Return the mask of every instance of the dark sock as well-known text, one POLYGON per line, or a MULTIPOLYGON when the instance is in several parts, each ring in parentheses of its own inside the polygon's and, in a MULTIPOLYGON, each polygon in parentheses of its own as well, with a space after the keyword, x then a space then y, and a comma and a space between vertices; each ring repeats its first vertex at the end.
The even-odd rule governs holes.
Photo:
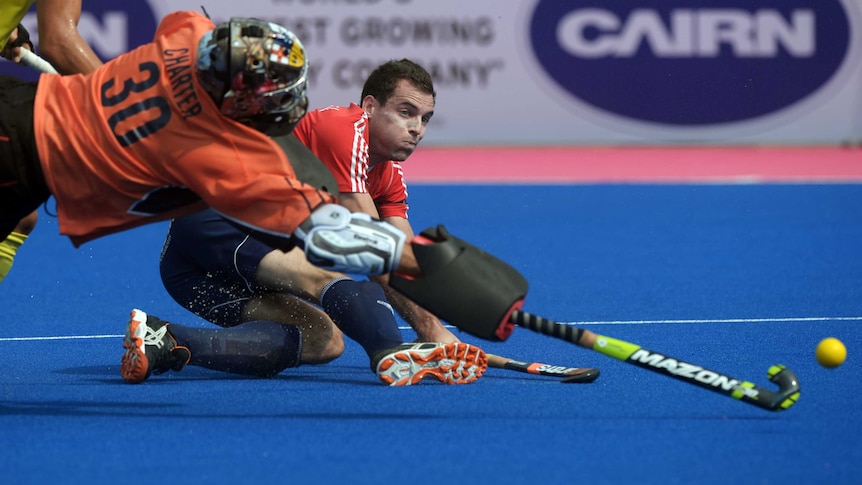
POLYGON ((191 358, 189 364, 215 370, 233 373, 263 377, 272 377, 287 368, 296 367, 300 361, 302 342, 300 329, 293 325, 288 325, 270 321, 251 321, 229 328, 193 328, 172 324, 167 328, 178 344, 190 348, 191 358))
POLYGON ((392 348, 403 343, 403 337, 399 328, 391 307, 382 289, 378 284, 368 281, 358 281, 343 279, 331 282, 321 291, 320 301, 324 310, 344 334, 361 345, 369 357, 381 350, 392 348))

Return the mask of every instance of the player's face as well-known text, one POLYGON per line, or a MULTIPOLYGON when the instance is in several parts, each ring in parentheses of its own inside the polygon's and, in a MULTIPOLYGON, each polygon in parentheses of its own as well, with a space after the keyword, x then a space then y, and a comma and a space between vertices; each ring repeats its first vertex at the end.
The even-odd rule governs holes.
POLYGON ((385 105, 380 105, 375 98, 368 96, 363 105, 369 117, 369 163, 373 164, 389 160, 402 161, 407 159, 424 136, 427 124, 433 115, 434 99, 432 95, 422 92, 407 80, 400 80, 394 92, 387 100, 385 105))

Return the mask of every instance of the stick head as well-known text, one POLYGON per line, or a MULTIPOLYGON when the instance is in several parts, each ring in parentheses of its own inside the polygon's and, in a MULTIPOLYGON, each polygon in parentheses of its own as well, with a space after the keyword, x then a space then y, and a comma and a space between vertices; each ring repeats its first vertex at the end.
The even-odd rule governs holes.
POLYGON ((780 388, 777 392, 766 389, 749 382, 744 382, 734 388, 729 396, 771 411, 782 411, 788 409, 799 399, 800 389, 797 377, 791 370, 782 365, 774 365, 768 369, 767 377, 780 388))
POLYGON ((594 381, 599 377, 600 373, 599 368, 581 368, 574 371, 570 371, 570 375, 562 379, 561 383, 568 384, 573 384, 590 383, 594 381))
POLYGON ((761 390, 764 400, 763 404, 768 404, 768 406, 761 406, 774 411, 782 411, 788 409, 798 400, 800 393, 800 388, 798 380, 794 372, 783 365, 775 365, 770 367, 767 374, 770 380, 779 386, 779 391, 775 392, 765 391, 761 390))

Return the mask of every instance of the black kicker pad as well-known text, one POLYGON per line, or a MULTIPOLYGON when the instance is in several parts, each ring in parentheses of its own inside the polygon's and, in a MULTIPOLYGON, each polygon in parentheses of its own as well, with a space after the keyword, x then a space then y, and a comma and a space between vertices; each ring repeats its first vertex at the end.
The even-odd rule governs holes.
POLYGON ((515 269, 499 259, 472 245, 449 234, 443 225, 425 230, 410 242, 424 276, 415 278, 392 274, 390 281, 391 286, 441 319, 475 336, 488 340, 497 341, 506 340, 514 328, 509 319, 512 312, 522 306, 528 287, 526 279, 515 269))

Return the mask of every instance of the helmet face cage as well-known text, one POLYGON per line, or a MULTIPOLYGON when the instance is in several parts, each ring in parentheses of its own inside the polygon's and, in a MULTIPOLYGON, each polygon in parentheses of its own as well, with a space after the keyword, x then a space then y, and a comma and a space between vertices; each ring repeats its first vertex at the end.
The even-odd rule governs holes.
POLYGON ((302 44, 292 32, 278 25, 254 19, 234 18, 229 23, 221 24, 201 38, 198 54, 198 69, 201 74, 201 81, 220 105, 220 110, 223 115, 266 132, 271 135, 289 132, 307 111, 307 62, 302 44))

